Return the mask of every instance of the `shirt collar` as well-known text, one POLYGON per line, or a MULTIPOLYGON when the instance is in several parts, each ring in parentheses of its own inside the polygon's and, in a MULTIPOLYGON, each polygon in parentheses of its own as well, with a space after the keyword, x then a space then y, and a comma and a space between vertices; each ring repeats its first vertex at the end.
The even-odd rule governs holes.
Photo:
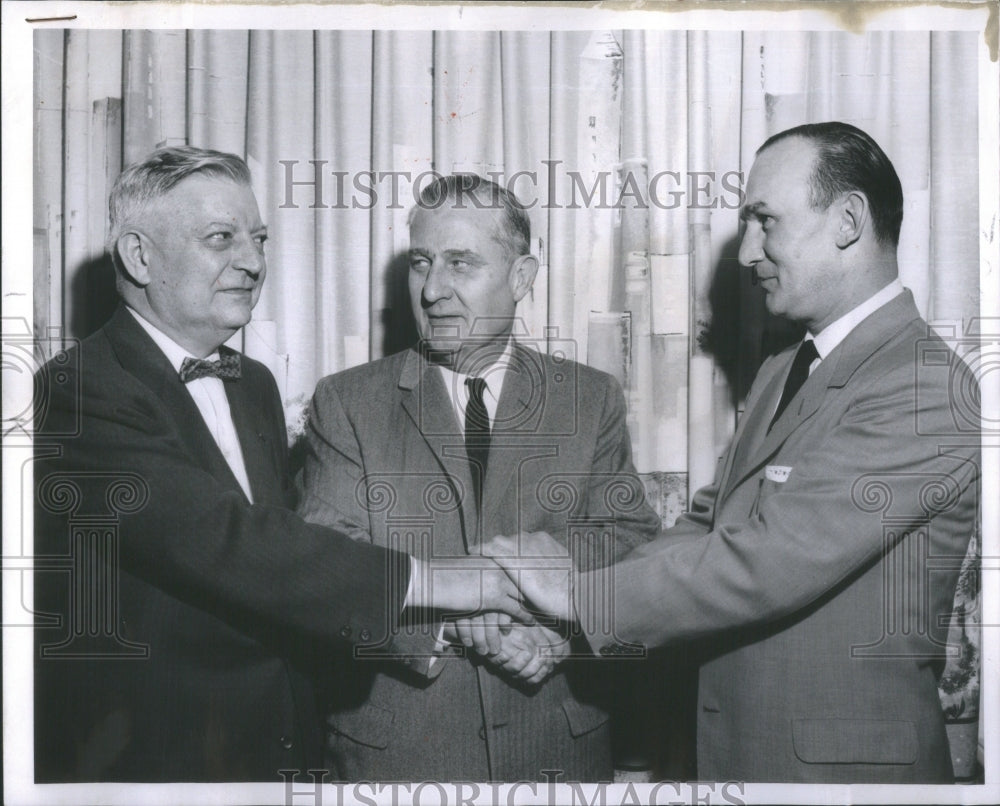
MULTIPOLYGON (((175 371, 179 372, 185 358, 192 357, 191 353, 181 346, 131 307, 126 305, 128 311, 158 346, 165 355, 175 371)), ((218 360, 220 351, 216 350, 205 359, 207 360, 218 360)))
MULTIPOLYGON (((513 343, 512 337, 508 337, 504 350, 493 364, 481 372, 477 373, 476 377, 481 377, 487 382, 484 391, 484 399, 488 396, 495 404, 499 401, 508 367, 511 362, 513 343)), ((444 365, 438 365, 447 388, 454 401, 458 402, 455 392, 466 389, 465 381, 470 375, 457 372, 444 365)), ((463 394, 463 398, 467 396, 463 394)))
POLYGON ((903 292, 904 288, 900 279, 896 278, 878 292, 826 327, 818 334, 807 333, 806 339, 812 338, 820 359, 824 359, 865 319, 877 310, 903 292))

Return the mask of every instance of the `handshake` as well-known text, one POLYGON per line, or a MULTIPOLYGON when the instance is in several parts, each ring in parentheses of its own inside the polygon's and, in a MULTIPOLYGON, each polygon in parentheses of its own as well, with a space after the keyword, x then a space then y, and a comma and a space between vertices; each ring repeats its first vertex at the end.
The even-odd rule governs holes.
POLYGON ((481 545, 481 556, 414 561, 413 574, 407 605, 451 613, 442 636, 446 642, 461 644, 510 676, 529 685, 541 683, 570 652, 568 637, 541 623, 538 616, 548 616, 550 622, 570 623, 575 620, 572 598, 573 572, 568 550, 545 532, 497 538, 481 545))

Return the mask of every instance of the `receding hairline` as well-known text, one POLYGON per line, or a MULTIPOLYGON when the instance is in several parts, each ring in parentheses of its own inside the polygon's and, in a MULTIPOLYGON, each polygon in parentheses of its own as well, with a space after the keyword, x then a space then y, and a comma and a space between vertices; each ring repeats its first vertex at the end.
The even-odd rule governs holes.
POLYGON ((411 232, 419 213, 432 214, 448 212, 492 214, 492 231, 489 236, 506 252, 511 263, 520 257, 530 254, 530 240, 521 247, 522 235, 509 225, 507 212, 502 203, 493 203, 487 194, 487 199, 479 199, 487 203, 481 206, 470 203, 459 206, 445 204, 434 206, 419 203, 413 206, 407 215, 407 225, 411 232))
MULTIPOLYGON (((801 142, 809 147, 808 164, 806 178, 809 202, 813 209, 818 209, 817 201, 818 193, 817 179, 821 164, 821 155, 820 150, 821 142, 818 138, 797 132, 773 141, 766 141, 754 154, 758 157, 775 150, 786 144, 790 145, 801 142)), ((863 192, 858 188, 858 192, 863 192)))

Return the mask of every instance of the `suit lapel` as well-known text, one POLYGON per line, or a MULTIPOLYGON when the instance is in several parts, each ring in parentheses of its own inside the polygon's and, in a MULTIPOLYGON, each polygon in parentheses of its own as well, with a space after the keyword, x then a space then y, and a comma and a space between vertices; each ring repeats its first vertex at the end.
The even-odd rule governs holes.
POLYGON ((819 409, 829 389, 844 387, 860 366, 895 335, 902 331, 906 324, 919 317, 911 293, 907 290, 862 321, 819 365, 807 380, 769 433, 760 440, 761 428, 765 430, 776 405, 783 383, 794 355, 794 350, 789 350, 787 360, 781 362, 779 371, 767 382, 768 390, 760 395, 752 413, 744 416, 753 417, 753 427, 758 438, 756 444, 752 437, 749 422, 741 441, 748 441, 746 453, 741 452, 742 444, 736 446, 737 459, 733 463, 731 481, 724 488, 728 494, 772 456, 790 436, 819 409), (775 379, 781 379, 782 384, 777 384, 775 379))
POLYGON ((428 364, 415 350, 410 350, 404 361, 400 376, 401 404, 448 479, 460 503, 463 526, 463 539, 467 552, 477 532, 476 527, 477 512, 473 492, 472 479, 462 433, 451 401, 439 371, 428 364))
MULTIPOLYGON (((768 457, 786 440, 788 436, 817 411, 825 396, 838 361, 835 351, 822 361, 808 378, 769 432, 764 437, 758 448, 750 454, 752 466, 757 467, 768 457)), ((782 389, 787 375, 787 370, 782 377, 782 389)), ((765 415, 764 419, 769 422, 770 418, 765 415)))
POLYGON ((167 408, 176 426, 176 434, 191 454, 198 459, 202 466, 217 479, 243 494, 242 489, 216 443, 198 408, 165 355, 122 304, 121 304, 104 329, 123 368, 146 385, 157 400, 167 408))
POLYGON ((750 399, 733 439, 733 448, 729 453, 728 465, 723 470, 721 492, 718 502, 722 503, 735 485, 734 480, 744 477, 749 459, 763 442, 769 420, 777 406, 781 393, 783 380, 787 375, 795 350, 788 350, 787 354, 776 357, 769 366, 762 368, 758 396, 750 399))
MULTIPOLYGON (((544 379, 544 364, 541 358, 515 343, 512 350, 511 360, 506 372, 492 432, 491 447, 483 495, 483 523, 489 523, 503 502, 507 489, 518 481, 518 465, 524 454, 522 443, 512 441, 524 432, 526 410, 545 412, 545 400, 538 401, 537 396, 546 394, 544 380, 539 388, 535 388, 539 379, 544 379)), ((538 423, 531 417, 530 433, 539 433, 538 423)), ((483 535, 488 539, 493 535, 483 535)))

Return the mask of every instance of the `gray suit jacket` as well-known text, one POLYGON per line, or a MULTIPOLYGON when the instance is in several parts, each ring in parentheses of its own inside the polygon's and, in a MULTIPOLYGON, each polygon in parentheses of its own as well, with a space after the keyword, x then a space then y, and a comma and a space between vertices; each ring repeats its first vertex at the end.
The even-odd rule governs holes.
MULTIPOLYGON (((564 359, 559 361, 516 345, 495 418, 481 513, 477 512, 463 436, 440 372, 412 350, 323 379, 317 387, 311 412, 309 447, 300 512, 306 519, 338 528, 360 540, 402 546, 418 555, 441 557, 475 554, 480 537, 544 529, 565 542, 576 531, 582 549, 576 560, 580 568, 602 566, 658 532, 658 518, 645 502, 643 487, 633 473, 622 392, 608 375, 564 359)), ((343 780, 540 780, 544 769, 561 770, 567 780, 600 780, 612 777, 607 711, 603 706, 606 684, 599 662, 567 660, 543 685, 529 691, 475 660, 456 656, 440 660, 427 672, 428 624, 422 624, 409 636, 416 655, 406 667, 360 656, 333 678, 329 748, 336 775, 343 780)), ((397 635, 392 647, 405 646, 407 635, 397 635)))
MULTIPOLYGON (((815 370, 768 435, 767 428, 793 357, 792 349, 764 363, 751 390, 745 414, 713 487, 698 494, 691 516, 614 568, 614 619, 588 631, 593 647, 606 653, 627 641, 655 645, 711 635, 698 694, 698 775, 705 779, 786 782, 945 782, 952 774, 936 684, 943 660, 948 619, 956 579, 976 514, 979 443, 976 383, 960 360, 926 326, 907 291, 868 317, 815 370)), ((602 601, 586 594, 595 581, 585 576, 576 596, 579 613, 594 615, 602 601)))

